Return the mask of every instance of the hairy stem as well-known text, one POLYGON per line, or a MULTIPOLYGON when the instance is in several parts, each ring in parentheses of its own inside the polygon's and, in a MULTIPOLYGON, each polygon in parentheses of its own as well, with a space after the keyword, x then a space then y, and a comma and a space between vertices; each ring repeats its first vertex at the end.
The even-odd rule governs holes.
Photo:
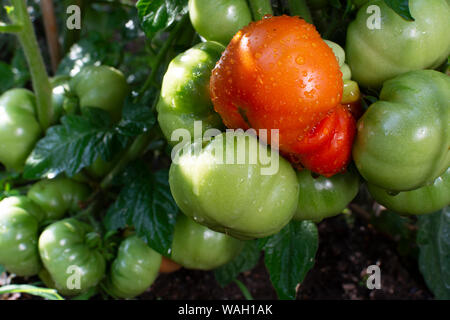
POLYGON ((37 102, 37 112, 39 121, 41 126, 44 131, 50 126, 52 120, 53 112, 51 96, 52 92, 51 86, 45 66, 36 38, 33 26, 30 19, 27 9, 26 0, 11 0, 14 7, 14 11, 11 15, 15 21, 13 22, 22 26, 22 30, 17 33, 20 42, 25 54, 28 64, 31 76, 33 87, 37 102))
POLYGON ((313 19, 312 18, 311 13, 306 2, 306 0, 289 0, 288 2, 291 15, 299 16, 305 20, 307 22, 312 24, 313 23, 313 19))
POLYGON ((270 0, 248 0, 252 13, 254 21, 256 21, 260 20, 266 15, 273 15, 273 12, 270 0))

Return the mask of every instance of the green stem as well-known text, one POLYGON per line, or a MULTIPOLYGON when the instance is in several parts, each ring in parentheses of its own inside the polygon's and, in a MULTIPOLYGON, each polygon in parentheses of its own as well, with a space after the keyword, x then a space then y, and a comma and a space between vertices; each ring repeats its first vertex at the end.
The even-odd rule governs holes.
POLYGON ((31 76, 34 91, 36 96, 37 104, 37 112, 39 121, 41 126, 44 131, 50 126, 53 114, 52 101, 52 91, 50 83, 43 59, 37 42, 33 26, 30 19, 27 9, 26 0, 11 0, 14 7, 12 15, 16 21, 13 22, 22 26, 22 30, 17 33, 20 42, 25 54, 28 64, 31 76))
POLYGON ((247 288, 242 282, 237 279, 234 280, 234 281, 239 288, 242 292, 242 293, 246 299, 247 300, 254 300, 252 296, 247 288))
POLYGON ((307 22, 312 24, 313 23, 313 19, 312 18, 311 13, 306 2, 306 0, 288 0, 289 6, 290 11, 291 15, 299 16, 305 20, 307 22))
POLYGON ((153 137, 153 134, 150 130, 149 132, 139 135, 130 146, 115 166, 102 181, 100 184, 101 189, 105 190, 110 187, 115 177, 122 172, 123 169, 132 161, 138 158, 145 150, 148 145, 151 141, 153 137))
POLYGON ((254 21, 256 21, 260 20, 266 15, 273 15, 273 12, 270 0, 248 0, 252 13, 254 21))
POLYGON ((151 85, 155 85, 155 79, 157 75, 159 67, 165 56, 171 47, 171 45, 178 35, 182 30, 184 25, 188 22, 189 19, 187 13, 177 24, 162 47, 158 53, 152 66, 152 70, 149 76, 144 84, 140 90, 138 94, 137 99, 139 99, 143 94, 151 85))
POLYGON ((5 24, 1 22, 0 23, 0 33, 17 33, 21 31, 22 31, 22 25, 18 24, 5 24))

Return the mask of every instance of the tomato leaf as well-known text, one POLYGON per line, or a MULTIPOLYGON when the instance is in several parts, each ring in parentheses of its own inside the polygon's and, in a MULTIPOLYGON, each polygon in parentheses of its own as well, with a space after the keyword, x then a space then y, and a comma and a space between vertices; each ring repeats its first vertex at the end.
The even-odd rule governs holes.
POLYGON ((104 221, 105 225, 108 230, 114 230, 126 227, 127 225, 135 227, 137 235, 143 237, 153 249, 164 255, 169 255, 178 208, 171 194, 168 182, 168 170, 162 170, 155 173, 151 173, 148 167, 143 164, 138 162, 130 166, 123 174, 122 179, 125 183, 117 199, 109 209, 104 221))
POLYGON ((447 205, 447 207, 438 212, 431 214, 418 217, 418 231, 417 240, 419 247, 419 267, 424 278, 428 286, 434 294, 437 299, 442 299, 446 300, 450 299, 450 209, 447 205))
POLYGON ((14 86, 14 74, 10 65, 0 61, 0 94, 1 94, 14 86))
POLYGON ((384 2, 400 16, 405 19, 409 21, 414 21, 414 19, 411 15, 409 8, 409 0, 384 0, 384 2))
POLYGON ((136 136, 140 134, 148 131, 155 125, 156 121, 156 116, 149 107, 145 104, 136 104, 132 103, 130 96, 125 102, 123 113, 123 118, 120 122, 117 129, 120 134, 127 136, 136 136))
POLYGON ((271 281, 280 299, 295 299, 297 285, 302 282, 307 273, 314 265, 315 257, 318 246, 318 231, 316 225, 310 221, 292 221, 277 234, 270 237, 264 247, 265 251, 265 263, 270 275, 271 281))
POLYGON ((36 179, 49 176, 54 176, 60 173, 64 172, 70 177, 76 174, 83 168, 90 165, 100 157, 106 161, 111 160, 114 154, 122 149, 126 143, 125 139, 116 133, 114 127, 109 126, 108 113, 100 109, 92 110, 84 116, 70 115, 63 117, 60 125, 49 128, 45 137, 39 140, 35 148, 27 160, 24 171, 24 177, 28 179, 36 179))
POLYGON ((96 64, 108 65, 110 66, 117 67, 121 58, 121 53, 122 49, 119 43, 105 39, 100 33, 92 31, 86 37, 82 39, 77 43, 72 46, 66 56, 62 60, 59 65, 56 74, 59 75, 65 75, 69 74, 74 77, 84 66, 96 64))
POLYGON ((138 15, 143 29, 147 37, 151 40, 158 31, 164 30, 173 24, 175 21, 188 12, 188 0, 139 0, 137 3, 138 15))
POLYGON ((227 264, 216 269, 214 273, 217 281, 223 288, 230 283, 242 272, 248 271, 255 267, 258 262, 261 252, 258 246, 257 241, 247 241, 243 250, 237 257, 227 264))

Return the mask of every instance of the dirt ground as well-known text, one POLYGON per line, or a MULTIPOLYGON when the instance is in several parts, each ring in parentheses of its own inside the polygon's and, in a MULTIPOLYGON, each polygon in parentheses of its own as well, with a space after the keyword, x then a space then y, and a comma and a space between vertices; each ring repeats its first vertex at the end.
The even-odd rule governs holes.
MULTIPOLYGON (((358 218, 349 224, 342 215, 325 221, 319 224, 320 243, 315 266, 308 274, 298 290, 297 299, 407 299, 431 299, 432 295, 426 286, 417 267, 417 263, 399 255, 396 249, 397 243, 369 226, 358 218), (366 288, 366 268, 373 264, 379 264, 381 271, 381 290, 370 290, 366 288)), ((202 272, 183 269, 172 274, 160 276, 148 292, 138 298, 143 299, 244 299, 240 290, 234 283, 222 288, 216 283, 213 272, 202 272)), ((245 284, 255 299, 276 299, 276 294, 271 285, 262 257, 260 262, 253 270, 239 276, 239 280, 245 284)))

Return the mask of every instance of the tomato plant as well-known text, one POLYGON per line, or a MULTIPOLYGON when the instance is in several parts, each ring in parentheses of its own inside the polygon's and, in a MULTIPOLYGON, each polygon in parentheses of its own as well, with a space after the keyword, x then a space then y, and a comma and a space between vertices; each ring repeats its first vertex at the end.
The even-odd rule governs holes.
MULTIPOLYGON (((445 0, 295 0, 280 1, 258 0, 76 0, 79 12, 68 14, 73 1, 8 0, 0 9, 0 251, 0 299, 29 299, 30 294, 46 299, 184 299, 209 298, 283 299, 322 298, 339 291, 337 298, 449 299, 450 252, 449 173, 450 156, 449 2, 445 0), (368 275, 378 267, 382 269, 381 289, 369 292, 374 275, 368 275)), ((178 311, 188 313, 187 304, 178 311)))

